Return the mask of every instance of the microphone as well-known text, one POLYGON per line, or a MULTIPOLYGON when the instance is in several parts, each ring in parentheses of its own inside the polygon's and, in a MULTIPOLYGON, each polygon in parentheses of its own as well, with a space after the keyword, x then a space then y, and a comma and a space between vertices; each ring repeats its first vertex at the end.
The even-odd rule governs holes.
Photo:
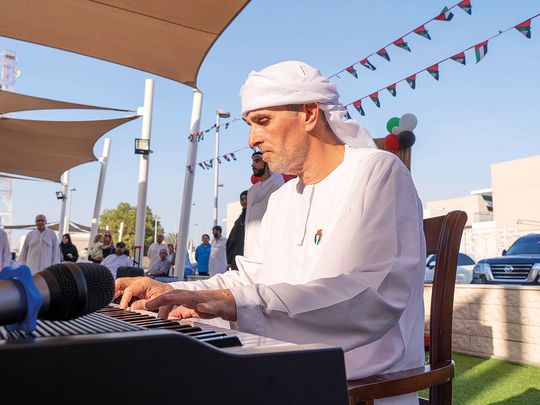
MULTIPOLYGON (((104 266, 91 263, 59 263, 51 266, 33 275, 31 279, 42 299, 38 314, 38 319, 55 320, 69 320, 95 311, 107 305, 112 301, 114 293, 114 279, 111 272, 104 266)), ((28 316, 28 302, 27 295, 28 291, 20 280, 0 280, 0 325, 8 325, 22 321, 28 316)))

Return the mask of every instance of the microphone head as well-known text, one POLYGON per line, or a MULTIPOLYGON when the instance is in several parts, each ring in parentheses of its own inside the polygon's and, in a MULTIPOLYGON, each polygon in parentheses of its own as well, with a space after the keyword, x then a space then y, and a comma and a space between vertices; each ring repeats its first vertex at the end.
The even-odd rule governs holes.
POLYGON ((69 320, 95 311, 109 304, 113 300, 115 286, 114 279, 110 270, 103 266, 91 263, 61 263, 50 266, 38 273, 45 279, 49 288, 50 301, 47 313, 41 318, 52 320, 69 320))

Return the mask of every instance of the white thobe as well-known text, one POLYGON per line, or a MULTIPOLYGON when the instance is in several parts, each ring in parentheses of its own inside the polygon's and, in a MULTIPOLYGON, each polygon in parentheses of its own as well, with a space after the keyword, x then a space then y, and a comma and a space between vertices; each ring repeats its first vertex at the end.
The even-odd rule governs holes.
POLYGON ((252 186, 248 191, 247 200, 247 205, 245 221, 244 256, 252 258, 261 258, 261 248, 258 236, 260 232, 261 222, 266 211, 269 199, 272 193, 279 189, 284 183, 283 175, 276 173, 271 173, 270 177, 264 181, 260 181, 252 186))
POLYGON ((211 244, 211 248, 209 260, 209 275, 211 276, 215 275, 219 273, 226 273, 227 269, 226 245, 227 239, 222 237, 218 240, 214 238, 211 244))
POLYGON ((51 230, 46 228, 43 232, 36 230, 31 231, 27 235, 19 257, 19 264, 27 264, 33 274, 34 274, 53 264, 60 262, 60 253, 59 244, 55 233, 51 230))
MULTIPOLYGON (((261 262, 241 257, 237 259, 239 271, 216 276, 208 280, 189 283, 173 283, 173 287, 186 289, 231 288, 237 307, 237 323, 240 330, 296 343, 323 343, 342 347, 345 352, 345 365, 348 378, 353 379, 422 366, 424 361, 423 336, 424 319, 423 298, 423 283, 425 267, 425 242, 422 219, 422 207, 408 171, 395 155, 375 149, 355 149, 346 147, 344 161, 324 179, 315 185, 304 185, 299 179, 291 180, 272 195, 262 225, 260 237, 264 252, 261 262)), ((419 404, 415 394, 375 401, 379 404, 419 404)))
POLYGON ((153 242, 149 247, 148 252, 149 263, 149 267, 150 267, 156 262, 160 261, 159 253, 161 249, 165 249, 168 255, 168 248, 166 244, 164 243, 158 244, 157 242, 153 242))
POLYGON ((9 266, 11 262, 11 255, 7 233, 2 229, 0 229, 0 270, 1 270, 5 267, 9 266))
POLYGON ((105 258, 103 260, 100 264, 108 268, 111 272, 114 278, 116 278, 118 268, 123 266, 126 267, 132 267, 133 263, 132 259, 128 256, 124 254, 120 255, 114 253, 109 255, 105 258))

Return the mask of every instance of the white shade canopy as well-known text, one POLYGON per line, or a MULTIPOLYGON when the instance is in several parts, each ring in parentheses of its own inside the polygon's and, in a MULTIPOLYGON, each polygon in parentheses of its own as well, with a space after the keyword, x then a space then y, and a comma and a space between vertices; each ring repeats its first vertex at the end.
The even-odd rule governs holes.
POLYGON ((78 0, 0 0, 0 8, 3 17, 0 26, 0 35, 86 55, 149 72, 194 87, 196 86, 198 71, 208 51, 220 35, 249 1, 243 0, 104 0, 97 1, 78 0))

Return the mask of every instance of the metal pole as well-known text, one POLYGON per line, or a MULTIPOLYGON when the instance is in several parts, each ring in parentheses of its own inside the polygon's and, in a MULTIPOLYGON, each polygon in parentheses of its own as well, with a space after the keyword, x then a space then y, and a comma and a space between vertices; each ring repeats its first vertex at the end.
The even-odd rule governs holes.
POLYGON ((120 223, 119 232, 118 242, 122 242, 124 229, 124 223, 123 221, 120 223))
POLYGON ((105 138, 103 148, 103 153, 100 159, 99 159, 101 166, 97 189, 94 209, 93 216, 91 224, 91 230, 89 240, 88 249, 92 248, 94 239, 98 231, 99 219, 104 188, 107 171, 110 146, 111 142, 109 138, 105 138))
MULTIPOLYGON (((195 138, 189 145, 187 163, 188 167, 186 167, 183 194, 179 229, 176 249, 176 253, 174 274, 182 281, 184 277, 184 259, 190 220, 194 179, 196 167, 197 149, 198 144, 195 138)), ((193 89, 193 97, 192 112, 190 128, 190 134, 195 134, 199 132, 200 128, 200 121, 203 97, 203 93, 197 89, 193 89)))
POLYGON ((216 111, 216 134, 215 153, 215 157, 213 162, 214 168, 214 199, 213 218, 213 222, 214 226, 218 225, 218 198, 219 176, 219 164, 218 160, 219 154, 219 140, 220 118, 220 114, 216 111))
POLYGON ((67 211, 66 222, 65 226, 66 230, 65 229, 64 233, 69 233, 70 226, 71 220, 71 213, 72 205, 73 191, 76 191, 76 188, 73 188, 69 189, 69 198, 68 196, 69 202, 69 206, 67 211))
MULTIPOLYGON (((134 254, 136 253, 137 247, 139 247, 138 257, 134 258, 136 262, 141 263, 142 255, 144 255, 144 242, 145 230, 146 208, 147 186, 148 179, 149 155, 140 154, 140 161, 138 187, 138 192, 135 233, 134 254)), ((143 113, 142 138, 150 140, 151 134, 152 115, 153 93, 154 81, 151 79, 145 79, 145 91, 143 113)))
POLYGON ((69 187, 69 169, 63 173, 61 181, 63 186, 63 191, 62 189, 63 196, 61 206, 61 211, 59 224, 58 231, 58 237, 61 241, 62 236, 65 232, 66 224, 66 212, 68 195, 69 187))
POLYGON ((158 227, 158 220, 159 216, 157 215, 155 215, 154 218, 154 243, 158 242, 157 241, 158 227))

